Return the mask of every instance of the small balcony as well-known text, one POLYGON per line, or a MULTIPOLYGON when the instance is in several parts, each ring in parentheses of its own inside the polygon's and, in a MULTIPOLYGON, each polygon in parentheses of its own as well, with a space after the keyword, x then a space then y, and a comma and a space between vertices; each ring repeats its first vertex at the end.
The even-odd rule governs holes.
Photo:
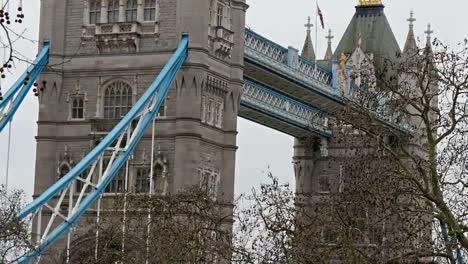
POLYGON ((215 54, 220 56, 223 57, 230 57, 234 44, 234 32, 222 26, 217 26, 212 29, 212 33, 211 35, 213 42, 213 47, 215 54))
POLYGON ((82 29, 82 41, 94 41, 98 49, 101 54, 110 53, 130 53, 139 52, 139 43, 141 38, 155 38, 156 41, 159 37, 159 23, 154 21, 150 22, 142 22, 135 21, 131 22, 121 22, 90 25, 84 25, 82 29))

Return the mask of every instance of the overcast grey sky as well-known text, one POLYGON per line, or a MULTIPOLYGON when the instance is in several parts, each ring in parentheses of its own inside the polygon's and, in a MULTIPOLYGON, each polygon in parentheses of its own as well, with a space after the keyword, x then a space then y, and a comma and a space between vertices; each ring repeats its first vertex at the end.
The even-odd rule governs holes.
MULTIPOLYGON (((239 118, 239 129, 236 174, 236 193, 248 192, 250 188, 258 185, 262 181, 269 166, 272 172, 283 180, 295 183, 291 161, 292 154, 293 138, 281 133, 239 118)), ((443 1, 427 0, 383 0, 386 7, 385 12, 399 43, 403 46, 408 28, 407 18, 411 9, 415 12, 416 20, 415 27, 416 35, 424 40, 424 33, 428 22, 432 23, 435 36, 447 43, 454 45, 468 36, 468 21, 467 17, 468 1, 464 0, 447 0, 443 1)), ((286 47, 291 46, 301 49, 305 36, 305 30, 304 25, 309 15, 315 23, 315 0, 247 0, 250 7, 247 13, 247 25, 260 34, 286 47)), ((26 101, 15 117, 12 128, 13 133, 10 166, 10 183, 12 187, 24 189, 28 195, 32 193, 35 152, 35 143, 37 112, 38 105, 36 99, 32 96, 28 96, 26 101)), ((327 33, 328 28, 332 28, 334 37, 333 47, 335 47, 351 19, 357 0, 321 0, 319 5, 324 15, 326 30, 319 30, 319 41, 315 51, 320 58, 324 55, 326 42, 324 37, 327 33)), ((38 33, 39 11, 40 0, 24 0, 26 36, 32 39, 37 39, 38 33)), ((6 129, 0 136, 0 182, 5 183, 6 154, 8 130, 6 129)), ((37 52, 37 43, 25 40, 17 42, 19 51, 30 58, 34 57, 37 52)), ((10 77, 2 83, 2 87, 9 87, 15 78, 10 77)), ((27 65, 16 65, 15 73, 21 73, 27 65)))

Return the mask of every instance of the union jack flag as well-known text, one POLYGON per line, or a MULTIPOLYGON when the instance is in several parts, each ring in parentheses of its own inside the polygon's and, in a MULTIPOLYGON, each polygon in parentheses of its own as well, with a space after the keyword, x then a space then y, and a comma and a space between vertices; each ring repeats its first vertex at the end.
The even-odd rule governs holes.
POLYGON ((317 13, 320 19, 321 25, 323 30, 325 28, 324 21, 323 13, 322 12, 317 3, 317 13))

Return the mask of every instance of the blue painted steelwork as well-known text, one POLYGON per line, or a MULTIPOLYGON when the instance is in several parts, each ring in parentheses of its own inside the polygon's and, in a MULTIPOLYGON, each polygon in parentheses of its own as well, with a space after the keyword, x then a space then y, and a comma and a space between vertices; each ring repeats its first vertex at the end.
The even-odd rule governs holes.
POLYGON ((48 202, 72 185, 86 169, 96 165, 97 162, 115 141, 120 138, 131 130, 133 121, 138 120, 138 124, 125 147, 108 167, 102 179, 86 196, 77 206, 69 216, 50 232, 46 238, 41 240, 35 248, 19 261, 21 263, 27 263, 33 258, 39 255, 58 239, 68 231, 98 198, 104 191, 119 170, 128 159, 139 142, 148 126, 156 116, 177 74, 188 56, 188 34, 183 36, 178 48, 157 77, 146 91, 129 112, 104 139, 69 172, 27 206, 18 214, 18 218, 23 219, 34 214, 43 208, 50 208, 48 202))
MULTIPOLYGON (((350 86, 352 86, 348 77, 347 91, 340 91, 338 86, 337 65, 336 61, 333 62, 333 71, 327 70, 300 56, 293 54, 294 48, 287 49, 265 38, 249 29, 245 29, 245 37, 244 60, 249 63, 266 71, 270 74, 279 76, 284 79, 291 81, 295 83, 319 97, 325 98, 334 104, 333 108, 337 109, 351 102, 355 102, 350 86)), ((399 122, 400 116, 381 107, 378 109, 368 109, 378 120, 395 129, 407 134, 411 134, 412 128, 408 122, 399 122)), ((327 109, 320 109, 326 112, 327 109)), ((347 72, 349 70, 347 65, 347 72)))
MULTIPOLYGON (((331 71, 321 67, 301 56, 297 56, 297 59, 292 60, 291 55, 287 48, 285 48, 278 44, 256 33, 249 29, 246 29, 244 42, 245 46, 245 53, 248 57, 253 53, 257 53, 257 56, 253 55, 255 57, 263 57, 272 62, 272 66, 278 66, 283 69, 285 67, 292 69, 296 74, 300 74, 302 78, 307 77, 326 85, 327 86, 331 86, 332 77, 332 73, 331 71)), ((324 88, 329 90, 329 87, 324 88)))
POLYGON ((4 128, 11 120, 25 98, 30 89, 37 78, 42 72, 42 71, 49 62, 49 52, 50 46, 49 42, 45 42, 42 49, 34 61, 7 92, 4 97, 0 102, 0 133, 4 128))
POLYGON ((290 97, 282 94, 269 87, 252 80, 245 80, 245 82, 241 99, 241 104, 254 110, 269 115, 276 119, 283 121, 307 131, 327 137, 332 137, 332 131, 328 126, 328 119, 326 115, 319 110, 290 97))

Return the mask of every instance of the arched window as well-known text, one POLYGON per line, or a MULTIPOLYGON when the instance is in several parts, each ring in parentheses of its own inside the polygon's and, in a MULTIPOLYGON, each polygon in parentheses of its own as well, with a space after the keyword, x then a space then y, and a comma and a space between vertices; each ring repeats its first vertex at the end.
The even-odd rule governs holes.
POLYGON ((108 23, 114 23, 119 21, 119 0, 109 0, 108 5, 108 23))
POLYGON ((132 91, 131 87, 127 83, 120 81, 116 81, 107 86, 105 90, 104 103, 104 119, 119 119, 124 116, 128 113, 132 106, 132 91))
POLYGON ((156 19, 156 0, 145 0, 144 13, 144 20, 147 21, 155 21, 156 19))
POLYGON ((137 171, 136 179, 135 184, 135 192, 138 193, 148 193, 150 188, 150 169, 146 167, 144 168, 138 168, 137 171))
POLYGON ((74 119, 84 119, 84 101, 82 97, 78 97, 73 99, 71 109, 71 118, 74 119))
POLYGON ((101 11, 101 0, 90 0, 89 5, 89 20, 90 24, 98 24, 100 23, 101 11))
POLYGON ((126 11, 126 21, 129 22, 133 22, 137 20, 137 0, 127 0, 126 11))

